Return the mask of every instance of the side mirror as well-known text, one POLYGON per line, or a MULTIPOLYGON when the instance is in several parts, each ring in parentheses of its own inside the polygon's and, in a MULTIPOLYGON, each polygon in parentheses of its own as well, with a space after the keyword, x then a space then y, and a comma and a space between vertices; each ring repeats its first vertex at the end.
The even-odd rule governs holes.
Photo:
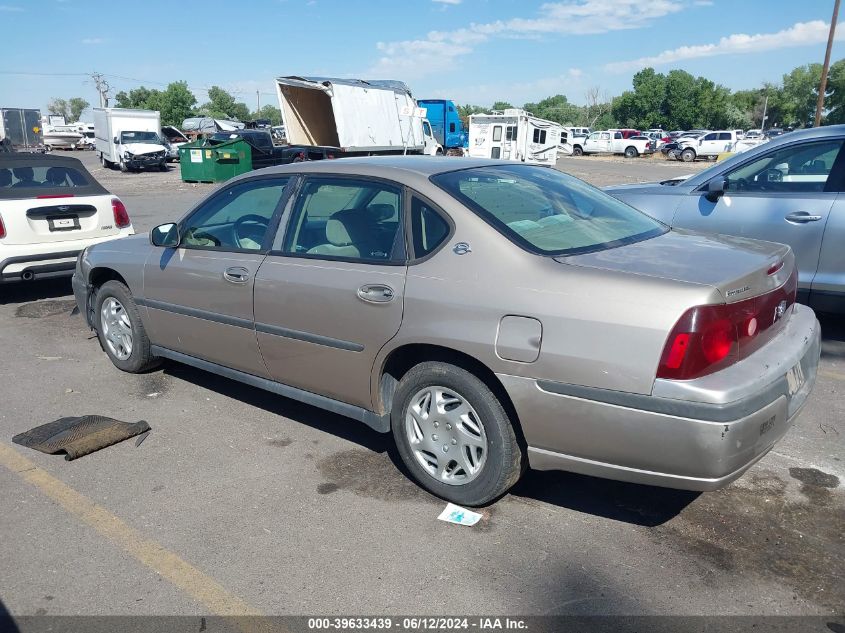
POLYGON ((705 196, 706 199, 711 202, 715 202, 724 195, 727 182, 725 176, 719 176, 707 182, 707 190, 705 196))
POLYGON ((150 241, 153 246, 159 247, 174 248, 178 246, 180 241, 178 227, 177 223, 166 223, 153 228, 150 232, 150 241))
POLYGON ((114 137, 113 142, 116 144, 120 144, 120 141, 118 137, 114 137))

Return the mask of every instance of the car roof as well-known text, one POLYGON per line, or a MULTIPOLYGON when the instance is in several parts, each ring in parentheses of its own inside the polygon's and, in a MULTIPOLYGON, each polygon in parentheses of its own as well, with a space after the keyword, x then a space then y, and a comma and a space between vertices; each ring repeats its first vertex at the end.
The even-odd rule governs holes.
POLYGON ((474 168, 518 164, 513 161, 500 161, 489 159, 471 158, 415 156, 396 156, 354 157, 331 160, 308 161, 266 168, 258 171, 264 174, 274 173, 345 174, 371 176, 400 177, 404 174, 425 178, 438 174, 454 171, 474 168))
POLYGON ((11 168, 26 166, 60 166, 69 167, 80 170, 86 170, 80 160, 69 156, 28 152, 12 152, 10 153, 0 153, 0 167, 11 168))

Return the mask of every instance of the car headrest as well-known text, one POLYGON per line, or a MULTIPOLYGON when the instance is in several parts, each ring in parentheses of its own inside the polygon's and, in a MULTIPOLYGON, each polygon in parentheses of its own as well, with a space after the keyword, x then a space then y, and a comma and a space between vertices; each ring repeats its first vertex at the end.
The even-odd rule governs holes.
POLYGON ((326 237, 331 244, 337 246, 347 246, 355 243, 357 235, 357 241, 361 241, 371 223, 366 216, 366 214, 354 209, 337 211, 328 220, 326 226, 326 237))
POLYGON ((372 220, 376 222, 380 222, 391 218, 395 214, 395 210, 393 206, 389 204, 370 204, 366 210, 372 220))

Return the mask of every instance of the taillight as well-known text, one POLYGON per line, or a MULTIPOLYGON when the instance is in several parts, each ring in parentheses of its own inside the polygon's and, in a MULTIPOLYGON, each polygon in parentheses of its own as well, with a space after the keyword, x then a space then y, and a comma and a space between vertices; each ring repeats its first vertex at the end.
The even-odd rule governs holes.
POLYGON ((783 321, 796 298, 797 288, 797 274, 794 269, 787 282, 777 289, 761 296, 730 304, 696 306, 684 313, 673 328, 664 347, 657 373, 658 378, 681 380, 691 379, 712 373, 748 356, 760 347, 780 329, 778 325, 783 321))
POLYGON ((118 228, 127 228, 131 223, 128 213, 125 206, 119 198, 112 198, 112 206, 115 226, 118 228))
POLYGON ((2 217, 0 217, 0 239, 5 238, 6 236, 6 232, 4 224, 2 220, 2 217))

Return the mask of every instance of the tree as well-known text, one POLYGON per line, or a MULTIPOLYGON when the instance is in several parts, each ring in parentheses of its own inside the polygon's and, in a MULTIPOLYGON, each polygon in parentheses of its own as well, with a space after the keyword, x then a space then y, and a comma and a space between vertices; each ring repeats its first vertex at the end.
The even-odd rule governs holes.
POLYGON ((156 89, 150 89, 143 86, 131 90, 127 93, 123 91, 119 92, 115 97, 117 107, 126 108, 155 110, 160 112, 162 125, 181 126, 184 119, 193 115, 196 98, 189 89, 186 81, 177 81, 169 84, 164 91, 156 89))
MULTIPOLYGON (((607 93, 601 91, 600 87, 595 86, 588 89, 585 94, 585 100, 586 104, 583 109, 583 116, 579 122, 588 127, 593 128, 601 120, 606 116, 610 119, 611 99, 607 93)), ((614 127, 614 122, 606 127, 614 127)))
POLYGON ((272 125, 281 125, 281 110, 271 104, 266 104, 256 111, 252 113, 252 119, 269 119, 272 125))
POLYGON ((464 128, 468 128, 468 124, 469 116, 476 114, 487 112, 487 109, 476 105, 465 104, 457 106, 458 113, 464 127, 464 128))
POLYGON ((523 108, 540 118, 552 121, 566 125, 574 125, 576 121, 580 119, 581 109, 577 106, 570 103, 565 95, 558 94, 544 99, 537 103, 526 103, 523 108))
POLYGON ((68 106, 70 113, 70 118, 67 122, 75 122, 79 121, 82 113, 91 104, 86 100, 79 97, 74 97, 68 100, 68 106))
POLYGON ((204 114, 215 118, 230 119, 242 121, 249 120, 250 116, 249 108, 244 103, 235 101, 234 97, 225 90, 217 86, 212 86, 208 91, 209 101, 200 107, 200 111, 204 114))
POLYGON ((834 124, 845 123, 845 59, 836 62, 830 66, 827 87, 827 107, 829 110, 824 119, 824 124, 834 124))
POLYGON ((783 99, 785 107, 783 118, 783 124, 795 124, 807 127, 812 127, 818 98, 818 90, 821 80, 822 64, 809 64, 797 67, 783 77, 783 99))
POLYGON ((491 107, 492 110, 497 110, 502 111, 506 109, 511 109, 515 107, 506 101, 495 101, 491 107))
POLYGON ((67 100, 60 98, 53 98, 48 104, 48 110, 49 114, 63 116, 68 124, 71 122, 71 114, 69 105, 67 100))

